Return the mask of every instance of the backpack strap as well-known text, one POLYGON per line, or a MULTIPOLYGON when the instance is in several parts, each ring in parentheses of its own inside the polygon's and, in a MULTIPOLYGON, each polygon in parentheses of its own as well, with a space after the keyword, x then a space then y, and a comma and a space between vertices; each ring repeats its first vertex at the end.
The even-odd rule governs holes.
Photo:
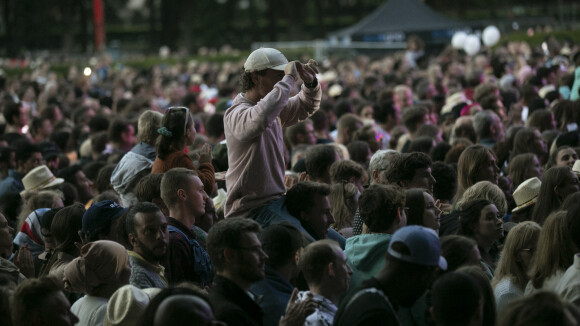
POLYGON ((190 239, 183 231, 176 227, 172 225, 168 225, 168 231, 178 233, 185 238, 188 242, 193 253, 194 263, 194 271, 200 275, 201 279, 202 285, 205 285, 211 273, 212 267, 210 259, 208 254, 206 250, 194 239, 190 239))

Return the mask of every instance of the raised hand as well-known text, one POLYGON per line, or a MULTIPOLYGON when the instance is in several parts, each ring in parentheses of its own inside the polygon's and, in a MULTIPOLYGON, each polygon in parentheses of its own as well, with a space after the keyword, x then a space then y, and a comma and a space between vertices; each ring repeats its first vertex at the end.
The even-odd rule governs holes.
POLYGON ((33 257, 27 244, 22 247, 15 253, 13 261, 14 263, 19 269, 22 274, 28 278, 35 278, 35 271, 33 257))
POLYGON ((296 64, 300 62, 297 61, 291 61, 286 64, 284 71, 286 75, 291 75, 297 79, 298 79, 299 76, 297 71, 296 64))
POLYGON ((309 84, 313 82, 316 77, 316 74, 319 73, 318 66, 317 62, 315 60, 311 59, 310 59, 307 64, 302 64, 298 62, 296 64, 296 68, 300 77, 304 83, 305 83, 309 84))
POLYGON ((316 77, 316 75, 319 71, 317 61, 310 59, 307 64, 303 64, 298 61, 292 61, 287 64, 285 68, 285 73, 293 76, 297 79, 299 78, 305 83, 309 84, 313 82, 316 77))
POLYGON ((213 161, 212 160, 212 150, 211 146, 212 145, 205 143, 199 153, 199 157, 198 161, 201 163, 205 163, 213 161))
POLYGON ((285 175, 284 178, 284 183, 287 191, 288 190, 289 190, 293 185, 297 183, 297 178, 296 178, 293 176, 289 175, 285 175))
POLYGON ((295 288, 292 294, 288 304, 286 310, 285 316, 281 317, 279 324, 279 326, 300 326, 304 325, 306 318, 314 312, 318 306, 318 304, 313 298, 312 294, 308 293, 306 301, 297 302, 298 293, 298 289, 295 288))

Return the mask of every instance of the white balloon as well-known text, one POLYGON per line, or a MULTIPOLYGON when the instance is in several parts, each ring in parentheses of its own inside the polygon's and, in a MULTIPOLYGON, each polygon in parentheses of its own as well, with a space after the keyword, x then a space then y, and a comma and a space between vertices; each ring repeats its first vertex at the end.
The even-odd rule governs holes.
POLYGON ((492 25, 485 27, 482 36, 483 43, 487 46, 492 46, 496 44, 500 39, 500 32, 498 28, 492 25))
POLYGON ((170 49, 169 47, 164 45, 165 46, 161 46, 159 50, 159 55, 161 59, 167 59, 170 54, 170 49))
POLYGON ((467 35, 465 32, 459 31, 454 34, 451 41, 453 48, 458 49, 462 49, 464 46, 465 41, 467 37, 467 35))
POLYGON ((467 35, 464 45, 464 50, 467 54, 471 56, 476 54, 480 51, 481 43, 479 37, 475 35, 469 35, 468 37, 467 35))

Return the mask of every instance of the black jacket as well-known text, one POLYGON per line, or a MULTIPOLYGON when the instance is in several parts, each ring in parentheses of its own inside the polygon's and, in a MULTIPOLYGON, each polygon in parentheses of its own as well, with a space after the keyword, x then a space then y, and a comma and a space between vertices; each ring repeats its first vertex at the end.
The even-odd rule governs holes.
POLYGON ((228 326, 243 325, 263 325, 263 311, 259 305, 244 291, 234 283, 226 278, 218 275, 214 277, 213 286, 209 292, 209 300, 213 307, 215 316, 217 320, 227 323, 228 326))

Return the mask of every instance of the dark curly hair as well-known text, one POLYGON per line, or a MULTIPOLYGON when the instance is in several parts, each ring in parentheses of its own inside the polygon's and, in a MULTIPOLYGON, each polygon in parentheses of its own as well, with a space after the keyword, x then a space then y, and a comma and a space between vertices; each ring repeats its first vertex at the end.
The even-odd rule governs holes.
POLYGON ((431 167, 432 171, 432 174, 436 181, 433 187, 433 194, 436 199, 452 201, 454 195, 456 191, 457 185, 457 173, 455 169, 449 165, 445 163, 441 162, 434 162, 431 167))
POLYGON ((252 73, 255 73, 262 76, 265 75, 267 70, 256 71, 250 72, 246 72, 244 68, 243 67, 240 76, 240 80, 241 88, 242 92, 245 92, 251 90, 255 85, 253 81, 252 80, 252 73))
POLYGON ((309 212, 315 204, 315 195, 328 196, 330 193, 330 187, 326 184, 309 181, 304 182, 299 182, 287 191, 286 198, 286 203, 288 211, 291 215, 297 218, 300 218, 300 213, 304 211, 309 212))
POLYGON ((361 218, 368 227, 371 232, 383 232, 391 227, 394 221, 398 209, 403 209, 405 205, 405 193, 400 187, 392 185, 374 184, 364 190, 359 200, 359 210, 361 218))
POLYGON ((402 185, 402 182, 412 180, 417 169, 428 168, 432 166, 432 160, 427 154, 420 152, 414 152, 410 153, 405 153, 395 158, 387 169, 385 175, 390 184, 402 185))

